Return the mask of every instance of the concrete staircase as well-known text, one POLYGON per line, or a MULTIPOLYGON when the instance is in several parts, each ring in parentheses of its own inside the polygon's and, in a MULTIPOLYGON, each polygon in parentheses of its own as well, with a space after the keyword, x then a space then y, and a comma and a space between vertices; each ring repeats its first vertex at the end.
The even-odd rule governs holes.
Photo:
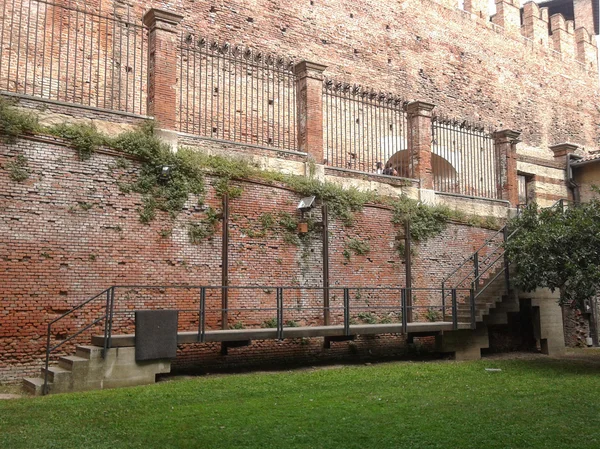
MULTIPOLYGON (((58 365, 48 366, 48 393, 61 393, 150 384, 154 383, 157 374, 170 372, 170 360, 135 362, 135 347, 119 348, 114 348, 107 350, 106 357, 102 357, 103 347, 81 345, 76 347, 76 355, 60 357, 58 365)), ((43 394, 44 379, 46 372, 45 368, 41 369, 41 377, 33 378, 25 378, 23 383, 25 390, 35 395, 43 394)))
POLYGON ((520 308, 519 299, 516 293, 512 290, 507 291, 503 267, 499 267, 498 269, 490 273, 487 280, 480 284, 476 293, 475 304, 475 319, 476 325, 475 329, 464 329, 465 325, 471 324, 471 309, 468 303, 461 303, 457 305, 457 311, 459 330, 441 332, 436 338, 436 349, 440 352, 453 354, 454 360, 469 360, 481 358, 481 349, 489 348, 489 340, 487 326, 494 324, 508 324, 508 314, 519 312, 520 308))

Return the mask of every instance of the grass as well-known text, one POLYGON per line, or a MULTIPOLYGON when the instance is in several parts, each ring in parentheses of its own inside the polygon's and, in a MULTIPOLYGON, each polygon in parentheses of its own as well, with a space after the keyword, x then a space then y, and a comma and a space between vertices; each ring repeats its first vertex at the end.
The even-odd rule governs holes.
POLYGON ((277 373, 261 373, 227 376, 211 376, 141 387, 0 402, 0 447, 13 448, 216 448, 287 448, 296 447, 345 448, 405 447, 418 448, 520 448, 551 447, 600 448, 600 364, 587 361, 540 358, 532 360, 487 360, 465 363, 399 363, 277 373), (487 372, 484 368, 501 368, 502 372, 487 372))

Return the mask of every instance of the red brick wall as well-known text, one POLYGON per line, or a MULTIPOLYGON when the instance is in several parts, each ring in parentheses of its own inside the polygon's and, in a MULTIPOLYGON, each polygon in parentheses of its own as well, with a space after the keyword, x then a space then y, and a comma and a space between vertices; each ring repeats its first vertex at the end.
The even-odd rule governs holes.
MULTIPOLYGON (((145 285, 220 285, 220 231, 197 246, 189 243, 187 222, 204 218, 204 212, 194 208, 195 199, 191 198, 186 209, 174 220, 162 213, 149 225, 140 224, 137 210, 141 205, 140 195, 120 193, 118 182, 135 178, 138 168, 135 164, 126 169, 118 168, 116 156, 97 152, 89 161, 79 161, 75 151, 60 144, 27 138, 10 145, 0 144, 0 273, 0 381, 16 380, 23 375, 36 374, 43 359, 47 323, 69 309, 112 285, 140 284, 145 285), (5 165, 18 154, 26 155, 31 173, 30 178, 20 184, 11 180, 5 165), (160 229, 173 229, 172 236, 165 238, 159 236, 160 229)), ((281 234, 269 231, 265 237, 248 237, 248 229, 260 230, 257 220, 261 213, 286 211, 294 215, 300 196, 288 190, 240 181, 244 190, 241 198, 231 200, 230 261, 230 285, 264 285, 321 286, 321 236, 310 236, 309 242, 298 247, 284 242, 281 234)), ((390 221, 392 212, 380 208, 368 207, 356 216, 356 225, 348 229, 335 219, 330 223, 331 286, 404 286, 404 263, 395 250, 396 231, 390 221), (363 256, 352 255, 349 262, 342 254, 349 237, 355 237, 369 242, 371 251, 363 256)), ((462 225, 450 225, 444 234, 418 246, 413 269, 415 287, 438 287, 442 277, 486 238, 491 232, 462 225)), ((120 289, 116 295, 116 310, 130 313, 136 307, 164 306, 197 309, 198 291, 152 292, 120 289)), ((304 344, 294 341, 279 343, 255 343, 251 347, 231 350, 249 365, 284 354, 312 360, 328 358, 315 340, 304 344), (275 354, 259 348, 276 348, 275 354)), ((87 308, 52 331, 53 341, 71 334, 92 318, 101 315, 105 300, 103 296, 87 308)), ((255 294, 231 295, 230 307, 274 304, 275 292, 259 289, 255 294)), ((321 307, 320 291, 303 290, 303 294, 285 293, 286 300, 303 307, 321 307)), ((230 312, 230 326, 242 320, 249 328, 275 316, 275 311, 252 315, 230 312)), ((290 313, 284 318, 307 324, 321 320, 320 311, 290 313)), ((378 352, 403 340, 395 337, 390 340, 368 339, 356 347, 370 349, 381 342, 378 352)), ((373 298, 371 305, 398 307, 399 293, 373 298)), ((180 330, 194 330, 197 326, 197 313, 181 313, 180 330)), ((367 311, 372 293, 352 291, 353 304, 367 311)), ((232 359, 220 359, 212 345, 199 350, 217 365, 227 366, 232 359)), ((206 203, 221 208, 212 188, 208 187, 206 203)), ((341 291, 332 291, 332 306, 341 305, 341 291)), ((338 356, 352 350, 345 344, 336 344, 338 356)), ((193 355, 176 363, 204 363, 193 355)), ((219 325, 217 312, 206 323, 213 328, 219 325)), ((76 342, 89 343, 88 334, 76 342)), ((117 324, 127 316, 117 314, 117 324)), ((434 299, 422 297, 423 304, 434 299)))

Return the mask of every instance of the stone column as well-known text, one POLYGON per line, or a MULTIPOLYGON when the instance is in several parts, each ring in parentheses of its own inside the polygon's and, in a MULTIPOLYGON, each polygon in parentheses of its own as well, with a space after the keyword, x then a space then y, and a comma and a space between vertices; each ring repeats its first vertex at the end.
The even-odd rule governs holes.
POLYGON ((518 203, 518 189, 517 166, 517 158, 516 145, 519 143, 520 131, 508 130, 503 130, 494 133, 496 154, 500 163, 500 176, 498 188, 501 192, 501 198, 510 202, 511 206, 516 207, 518 203))
POLYGON ((177 69, 178 59, 177 41, 178 43, 177 26, 184 16, 167 11, 156 9, 150 9, 142 18, 149 31, 148 50, 148 77, 147 114, 155 118, 160 128, 172 130, 176 128, 177 69))
POLYGON ((298 151, 304 152, 318 164, 323 164, 323 91, 323 73, 327 66, 307 61, 300 61, 294 68, 294 72, 296 76, 296 85, 297 107, 298 115, 297 119, 298 151))
POLYGON ((410 156, 410 176, 420 180, 420 185, 421 189, 433 189, 433 177, 431 156, 432 148, 432 112, 436 105, 420 101, 416 101, 407 104, 408 136, 408 148, 410 156))

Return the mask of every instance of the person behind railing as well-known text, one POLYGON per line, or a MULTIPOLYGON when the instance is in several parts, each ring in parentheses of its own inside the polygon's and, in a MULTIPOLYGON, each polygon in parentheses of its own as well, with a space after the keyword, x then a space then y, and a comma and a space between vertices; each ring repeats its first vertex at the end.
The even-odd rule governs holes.
POLYGON ((383 166, 382 162, 378 161, 377 163, 376 161, 376 173, 378 174, 382 174, 383 170, 383 166))
POLYGON ((387 163, 383 172, 384 175, 394 176, 398 176, 398 174, 397 170, 393 167, 392 166, 391 162, 387 162, 387 163))

